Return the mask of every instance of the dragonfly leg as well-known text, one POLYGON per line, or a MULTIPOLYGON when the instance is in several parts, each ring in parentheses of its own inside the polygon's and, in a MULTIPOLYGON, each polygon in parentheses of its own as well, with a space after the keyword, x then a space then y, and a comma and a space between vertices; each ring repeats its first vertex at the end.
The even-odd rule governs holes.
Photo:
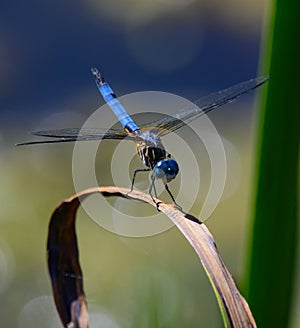
POLYGON ((142 169, 136 169, 134 172, 133 179, 132 177, 131 192, 133 189, 136 176, 137 173, 142 172, 148 172, 152 169, 146 168, 142 169))
POLYGON ((158 198, 155 184, 155 180, 153 180, 153 186, 154 194, 155 198, 158 198))
POLYGON ((165 188, 168 193, 170 196, 174 204, 180 209, 181 209, 183 208, 179 205, 177 203, 168 186, 166 182, 165 184, 165 188))
POLYGON ((152 173, 151 179, 151 183, 149 189, 149 193, 152 199, 155 204, 158 211, 160 211, 159 208, 159 203, 154 199, 157 198, 157 194, 155 184, 155 177, 152 173), (154 194, 155 198, 153 197, 152 190, 152 189, 154 190, 154 194))

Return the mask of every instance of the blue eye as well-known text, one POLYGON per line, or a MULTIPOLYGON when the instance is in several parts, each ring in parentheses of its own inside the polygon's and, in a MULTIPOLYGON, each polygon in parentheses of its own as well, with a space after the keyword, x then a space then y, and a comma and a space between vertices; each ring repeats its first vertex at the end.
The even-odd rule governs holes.
POLYGON ((168 159, 166 160, 162 160, 158 161, 153 170, 153 172, 155 176, 157 179, 161 179, 165 182, 168 182, 175 178, 179 171, 179 169, 178 165, 176 161, 172 159, 168 159))

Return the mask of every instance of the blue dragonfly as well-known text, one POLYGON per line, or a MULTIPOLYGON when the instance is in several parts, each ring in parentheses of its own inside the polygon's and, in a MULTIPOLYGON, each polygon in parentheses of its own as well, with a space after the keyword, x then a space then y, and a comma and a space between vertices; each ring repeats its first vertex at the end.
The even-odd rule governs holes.
POLYGON ((179 167, 177 163, 165 149, 161 141, 161 137, 180 128, 212 110, 217 108, 236 99, 240 96, 260 86, 266 82, 269 78, 264 76, 255 78, 235 85, 217 92, 212 93, 197 100, 194 107, 182 108, 171 115, 143 125, 138 126, 117 98, 113 90, 100 73, 97 68, 92 68, 91 70, 98 88, 104 100, 112 110, 118 119, 124 129, 111 129, 105 130, 97 128, 68 128, 56 130, 49 130, 32 132, 33 135, 45 137, 53 139, 24 142, 16 145, 23 145, 44 144, 93 140, 110 139, 121 140, 126 138, 135 142, 138 155, 145 166, 144 168, 136 169, 133 175, 131 187, 132 192, 137 173, 152 171, 149 192, 152 199, 158 208, 158 204, 155 199, 157 195, 156 189, 154 184, 156 179, 160 179, 164 184, 165 188, 175 205, 178 205, 167 184, 176 177, 179 171, 179 167))

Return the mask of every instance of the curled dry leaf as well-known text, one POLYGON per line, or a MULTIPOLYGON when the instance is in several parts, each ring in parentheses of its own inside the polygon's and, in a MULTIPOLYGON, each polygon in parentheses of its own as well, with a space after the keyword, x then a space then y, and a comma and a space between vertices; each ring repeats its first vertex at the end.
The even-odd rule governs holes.
POLYGON ((78 248, 75 227, 76 211, 80 203, 78 199, 74 198, 72 202, 64 202, 56 209, 51 218, 49 227, 47 247, 48 263, 48 268, 51 279, 52 286, 55 303, 61 320, 64 326, 69 328, 88 327, 88 319, 87 304, 83 289, 83 279, 78 257, 78 248))
MULTIPOLYGON (((76 212, 81 202, 91 194, 100 193, 105 197, 116 196, 143 201, 155 206, 150 196, 140 192, 118 187, 98 187, 85 190, 65 200, 54 212, 50 221, 47 247, 48 253, 48 266, 51 279, 55 303, 62 322, 65 327, 80 328, 88 327, 88 318, 87 303, 83 288, 83 279, 78 257, 78 248, 75 227, 76 212)), ((247 328, 256 327, 254 319, 247 303, 238 290, 218 251, 214 240, 207 227, 196 218, 184 212, 173 205, 159 201, 159 209, 173 221, 195 250, 210 280, 218 300, 226 327, 240 327, 247 328)))

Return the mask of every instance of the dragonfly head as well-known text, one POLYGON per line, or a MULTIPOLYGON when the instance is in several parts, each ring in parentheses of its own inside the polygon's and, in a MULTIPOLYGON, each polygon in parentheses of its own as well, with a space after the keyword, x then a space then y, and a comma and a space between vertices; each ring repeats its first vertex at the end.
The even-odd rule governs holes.
POLYGON ((161 160, 157 162, 153 169, 153 173, 156 179, 161 179, 166 183, 167 183, 174 179, 178 173, 179 172, 179 168, 177 162, 173 159, 169 158, 167 159, 161 160))

